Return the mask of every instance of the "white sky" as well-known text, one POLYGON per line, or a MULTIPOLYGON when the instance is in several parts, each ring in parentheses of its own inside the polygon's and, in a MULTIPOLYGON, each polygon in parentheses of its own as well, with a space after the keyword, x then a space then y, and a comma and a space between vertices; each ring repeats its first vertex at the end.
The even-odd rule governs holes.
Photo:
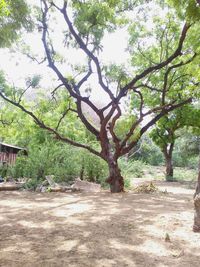
MULTIPOLYGON (((35 62, 31 62, 31 60, 24 56, 19 53, 15 54, 14 53, 10 53, 9 49, 0 49, 0 68, 4 71, 9 82, 13 83, 17 86, 24 86, 24 81, 26 77, 34 76, 32 75, 36 74, 40 74, 42 77, 41 85, 45 88, 51 87, 59 83, 56 81, 52 82, 52 78, 56 77, 51 69, 47 67, 47 63, 39 65, 35 62)), ((110 62, 119 64, 127 62, 128 56, 125 50, 127 42, 125 30, 121 30, 116 33, 111 34, 105 36, 104 41, 104 51, 102 59, 106 64, 110 62)), ((44 49, 38 44, 42 44, 39 36, 29 34, 26 38, 26 42, 30 44, 32 50, 40 53, 44 49)), ((82 56, 82 52, 71 50, 67 51, 70 59, 70 63, 77 64, 79 63, 82 56)), ((91 79, 92 83, 92 87, 95 88, 99 85, 96 82, 96 76, 91 79)), ((65 63, 62 68, 64 72, 66 67, 65 63)), ((58 50, 66 53, 67 52, 62 49, 58 50)), ((102 90, 98 90, 98 94, 101 93, 102 90)), ((99 98, 106 97, 104 94, 99 98)))
MULTIPOLYGON (((17 86, 24 86, 24 81, 26 77, 34 76, 32 75, 36 74, 40 74, 42 78, 41 84, 42 88, 47 88, 51 87, 53 89, 59 82, 56 77, 52 70, 47 67, 47 63, 40 65, 34 62, 18 53, 17 54, 11 53, 9 49, 0 49, 0 68, 4 71, 9 82, 14 84, 17 86), (54 81, 51 79, 54 78, 54 81)), ((108 63, 127 64, 128 60, 128 55, 125 50, 127 46, 127 41, 128 37, 125 29, 121 29, 114 33, 110 33, 105 35, 103 42, 103 52, 100 58, 103 62, 108 63)), ((62 44, 61 37, 62 25, 64 25, 62 19, 59 19, 59 23, 54 25, 54 32, 53 39, 55 43, 56 52, 57 51, 62 54, 67 56, 69 62, 75 64, 80 63, 83 58, 83 52, 79 52, 72 49, 68 50, 61 45, 62 44)), ((25 36, 26 43, 30 45, 31 49, 34 53, 43 54, 43 48, 41 40, 41 34, 29 34, 25 36)), ((96 77, 97 76, 93 76, 90 80, 93 90, 94 88, 92 97, 97 101, 102 102, 107 102, 108 98, 101 90, 97 90, 99 86, 96 77)), ((61 68, 66 75, 68 67, 66 62, 61 68)), ((38 0, 29 0, 29 2, 34 3, 39 2, 38 0)), ((154 5, 152 5, 152 9, 154 9, 154 5)))

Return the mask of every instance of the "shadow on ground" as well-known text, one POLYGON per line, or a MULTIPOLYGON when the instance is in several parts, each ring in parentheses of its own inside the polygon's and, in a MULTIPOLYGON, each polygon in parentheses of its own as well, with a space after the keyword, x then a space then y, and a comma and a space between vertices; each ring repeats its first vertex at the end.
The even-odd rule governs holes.
POLYGON ((129 193, 117 194, 112 194, 105 192, 93 194, 75 193, 47 193, 11 192, 0 192, 0 266, 4 267, 11 266, 17 267, 26 266, 51 266, 90 267, 135 266, 177 266, 186 267, 191 266, 195 267, 199 266, 199 257, 200 235, 192 233, 193 213, 192 192, 181 192, 164 194, 160 193, 150 195, 129 193), (170 242, 164 241, 167 233, 170 242))

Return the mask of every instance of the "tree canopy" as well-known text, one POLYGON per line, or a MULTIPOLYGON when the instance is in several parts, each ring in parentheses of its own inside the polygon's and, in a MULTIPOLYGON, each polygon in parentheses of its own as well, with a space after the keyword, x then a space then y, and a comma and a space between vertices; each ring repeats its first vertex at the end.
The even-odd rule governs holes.
POLYGON ((27 30, 31 30, 32 28, 32 23, 30 17, 30 12, 27 4, 26 1, 22 0, 1 0, 0 3, 0 47, 6 47, 11 46, 12 43, 17 39, 19 32, 19 30, 23 28, 27 30))
MULTIPOLYGON (((170 5, 156 1, 79 1, 49 1, 41 0, 41 7, 36 7, 37 29, 41 35, 44 54, 43 63, 48 65, 55 75, 59 82, 51 94, 55 100, 41 106, 40 112, 31 102, 27 103, 24 98, 28 89, 35 84, 30 83, 26 88, 15 88, 13 95, 10 85, 1 84, 0 96, 9 103, 20 109, 31 117, 38 126, 48 131, 58 139, 72 145, 85 149, 106 161, 109 167, 109 176, 107 180, 110 185, 112 192, 122 192, 124 184, 118 165, 118 159, 132 150, 137 144, 143 134, 160 119, 176 109, 195 100, 199 97, 199 54, 200 50, 198 34, 199 22, 199 7, 195 4, 195 11, 193 7, 194 1, 190 1, 189 5, 184 1, 182 10, 177 9, 177 1, 169 1, 170 5), (111 34, 122 28, 126 29, 129 35, 126 50, 129 57, 125 65, 106 63, 102 56, 104 52, 104 38, 106 34, 111 34), (69 131, 64 131, 62 125, 66 124, 69 116, 78 118, 74 125, 79 121, 99 143, 98 147, 83 142, 75 136, 71 136, 69 131), (119 131, 120 119, 124 116, 123 107, 124 102, 128 106, 127 111, 130 118, 125 131, 119 131), (73 65, 70 60, 70 53, 73 49, 82 55, 79 65, 73 65), (100 95, 101 91, 108 101, 99 107, 93 99, 92 94, 100 95), (84 107, 97 118, 97 123, 90 119, 85 112, 84 107), (62 21, 57 28, 55 20, 62 21), (65 51, 64 55, 59 51, 65 51), (172 3, 176 10, 172 8, 172 3), (63 89, 65 93, 60 93, 63 89)), ((39 62, 37 56, 31 55, 32 59, 39 62)))

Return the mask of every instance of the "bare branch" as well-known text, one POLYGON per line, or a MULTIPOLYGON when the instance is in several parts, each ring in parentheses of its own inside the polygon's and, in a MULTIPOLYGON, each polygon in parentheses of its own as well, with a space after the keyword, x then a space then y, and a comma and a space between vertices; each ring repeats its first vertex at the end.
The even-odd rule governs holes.
POLYGON ((70 111, 76 113, 77 113, 77 111, 71 108, 69 103, 69 107, 65 109, 65 110, 59 120, 55 129, 57 131, 60 126, 61 123, 68 113, 70 111))
POLYGON ((192 98, 189 98, 177 104, 173 104, 175 103, 173 102, 162 107, 158 107, 151 110, 145 113, 142 118, 140 118, 134 123, 126 137, 123 141, 121 145, 121 151, 120 155, 123 155, 127 153, 136 145, 140 138, 150 127, 156 123, 159 119, 175 109, 176 109, 184 105, 192 102, 192 98), (129 145, 124 148, 124 147, 134 131, 139 124, 140 124, 144 117, 154 112, 158 112, 160 110, 162 111, 153 118, 144 126, 141 129, 137 139, 131 142, 129 145))
POLYGON ((51 94, 53 98, 56 92, 60 87, 64 86, 64 84, 62 83, 58 85, 51 93, 51 94))
POLYGON ((190 63, 194 60, 197 55, 196 52, 190 59, 184 62, 182 61, 176 64, 169 67, 166 72, 164 76, 164 81, 162 96, 162 102, 163 106, 165 104, 165 100, 166 92, 169 90, 168 85, 168 79, 170 72, 174 69, 181 67, 190 63))
POLYGON ((179 41, 178 46, 174 53, 164 61, 156 65, 149 67, 146 69, 140 74, 135 76, 132 80, 132 81, 122 88, 118 96, 119 99, 127 94, 127 91, 135 86, 135 83, 145 77, 149 74, 166 66, 173 61, 173 60, 182 55, 182 49, 184 41, 186 37, 187 32, 191 26, 191 25, 187 24, 186 22, 183 28, 179 41))
MULTIPOLYGON (((60 80, 66 88, 70 94, 70 95, 76 99, 80 100, 86 103, 92 108, 95 113, 99 115, 99 111, 97 107, 90 101, 89 102, 89 98, 80 96, 76 91, 75 93, 72 86, 69 82, 62 74, 58 69, 56 66, 52 57, 51 50, 49 47, 47 39, 48 32, 47 17, 48 11, 50 7, 48 7, 46 2, 45 0, 41 0, 42 4, 43 2, 44 7, 42 7, 42 21, 43 29, 42 36, 42 40, 45 51, 49 65, 49 66, 56 74, 60 80)), ((65 3, 65 7, 67 5, 66 1, 65 3)))
POLYGON ((80 88, 88 79, 91 75, 92 74, 92 70, 90 62, 89 63, 89 67, 88 71, 84 77, 80 80, 76 86, 74 86, 76 91, 80 94, 80 88))
POLYGON ((150 84, 144 83, 142 83, 138 85, 134 88, 139 88, 143 87, 152 90, 150 91, 162 92, 162 90, 155 87, 148 85, 150 84))
POLYGON ((24 89, 20 96, 18 100, 18 103, 20 103, 22 99, 22 98, 24 95, 28 90, 31 86, 31 83, 30 86, 29 84, 25 90, 24 89))
POLYGON ((78 43, 80 47, 93 62, 95 63, 97 71, 99 82, 99 83, 104 91, 108 94, 111 99, 114 99, 114 95, 113 94, 106 84, 104 83, 102 75, 102 72, 98 58, 89 50, 87 46, 82 39, 75 30, 68 16, 67 11, 66 5, 65 4, 62 10, 59 9, 62 13, 70 31, 72 35, 75 39, 77 43, 78 43))
POLYGON ((35 56, 31 56, 29 53, 23 52, 23 54, 33 61, 34 61, 38 64, 40 65, 46 61, 48 59, 45 57, 41 60, 39 61, 35 56))

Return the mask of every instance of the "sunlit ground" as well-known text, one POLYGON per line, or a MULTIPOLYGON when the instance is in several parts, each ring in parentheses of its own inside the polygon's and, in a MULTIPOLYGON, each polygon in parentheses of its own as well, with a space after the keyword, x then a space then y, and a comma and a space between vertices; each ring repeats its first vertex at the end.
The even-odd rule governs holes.
POLYGON ((120 267, 129 266, 155 266, 160 267, 164 266, 199 267, 200 251, 200 234, 192 233, 193 215, 192 190, 177 183, 169 183, 159 182, 159 187, 173 193, 163 194, 159 193, 153 194, 135 194, 131 192, 120 194, 112 194, 105 192, 93 194, 79 193, 48 193, 12 192, 0 192, 0 266, 4 267, 11 266, 68 266, 73 267, 77 266, 106 267, 116 266, 120 267), (167 243, 165 239, 167 233, 170 239, 167 243))

